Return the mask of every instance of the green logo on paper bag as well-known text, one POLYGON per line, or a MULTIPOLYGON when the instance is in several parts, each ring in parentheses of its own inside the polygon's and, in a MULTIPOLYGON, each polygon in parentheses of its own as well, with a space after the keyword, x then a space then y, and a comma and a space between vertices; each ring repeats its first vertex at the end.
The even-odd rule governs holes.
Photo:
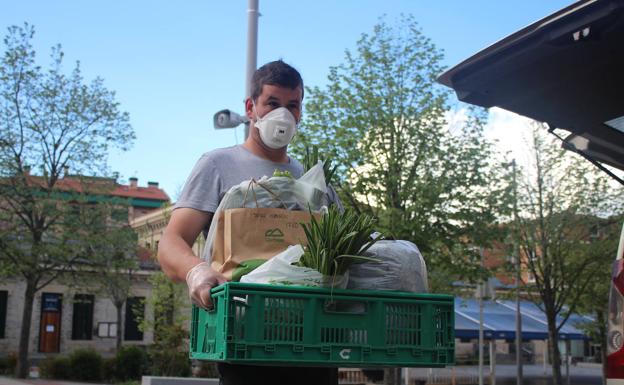
POLYGON ((282 231, 278 228, 273 228, 275 229, 268 229, 265 233, 265 241, 270 242, 284 242, 284 235, 282 231))

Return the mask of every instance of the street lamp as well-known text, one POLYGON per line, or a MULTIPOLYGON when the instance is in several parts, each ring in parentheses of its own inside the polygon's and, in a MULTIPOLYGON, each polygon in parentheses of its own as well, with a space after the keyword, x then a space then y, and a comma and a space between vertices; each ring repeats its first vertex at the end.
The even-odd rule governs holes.
MULTIPOLYGON (((257 65, 257 42, 259 7, 259 0, 248 0, 248 19, 247 42, 246 82, 245 83, 245 98, 251 97, 251 80, 257 65)), ((214 116, 214 128, 219 129, 234 128, 241 124, 245 123, 245 139, 247 139, 249 132, 249 120, 246 116, 242 116, 227 109, 217 112, 214 116)))

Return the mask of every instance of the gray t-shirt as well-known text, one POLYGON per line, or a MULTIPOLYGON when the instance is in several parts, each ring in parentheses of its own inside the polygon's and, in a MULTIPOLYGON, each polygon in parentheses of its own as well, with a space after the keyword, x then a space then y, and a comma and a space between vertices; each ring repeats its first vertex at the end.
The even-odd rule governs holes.
POLYGON ((225 194, 231 187, 251 178, 259 179, 263 176, 272 176, 275 170, 289 171, 296 179, 303 174, 303 166, 296 160, 289 158, 289 163, 276 163, 258 156, 254 154, 241 145, 236 145, 211 151, 202 155, 196 164, 186 182, 179 200, 175 203, 175 208, 185 207, 214 213, 225 194))
MULTIPOLYGON (((296 160, 289 157, 289 163, 277 163, 257 156, 241 145, 237 145, 211 151, 203 155, 196 164, 187 180, 180 197, 173 208, 189 208, 214 213, 225 194, 231 187, 251 178, 259 179, 264 176, 272 176, 275 170, 289 171, 294 178, 299 178, 303 173, 303 166, 296 160)), ((328 194, 329 202, 333 202, 342 207, 334 191, 331 187, 328 194)))

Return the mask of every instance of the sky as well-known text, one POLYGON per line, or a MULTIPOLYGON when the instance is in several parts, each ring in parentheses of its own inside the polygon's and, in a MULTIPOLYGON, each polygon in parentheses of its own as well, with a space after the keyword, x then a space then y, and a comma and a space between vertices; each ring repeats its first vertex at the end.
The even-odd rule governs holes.
MULTIPOLYGON (((121 182, 126 184, 129 177, 138 177, 140 186, 146 186, 148 181, 155 181, 175 200, 193 166, 202 154, 213 149, 242 143, 244 134, 242 126, 237 129, 214 130, 213 114, 225 107, 242 114, 245 86, 247 31, 247 0, 214 1, 210 0, 167 1, 161 0, 89 0, 0 0, 0 29, 4 37, 9 26, 29 23, 35 27, 34 45, 40 65, 47 65, 51 47, 60 43, 65 54, 64 68, 69 72, 79 60, 85 81, 100 76, 109 90, 114 90, 123 110, 128 112, 137 138, 129 152, 112 150, 109 159, 110 169, 119 173, 121 182)), ((519 29, 569 4, 571 0, 319 0, 310 1, 259 0, 260 16, 258 26, 258 65, 281 58, 299 70, 307 86, 326 86, 329 68, 344 62, 345 50, 353 51, 360 36, 371 32, 382 16, 389 25, 403 14, 411 14, 419 23, 424 34, 445 53, 444 65, 450 67, 519 29)), ((503 151, 517 151, 527 125, 525 119, 498 109, 492 109, 487 130, 488 136, 498 140, 503 151)))

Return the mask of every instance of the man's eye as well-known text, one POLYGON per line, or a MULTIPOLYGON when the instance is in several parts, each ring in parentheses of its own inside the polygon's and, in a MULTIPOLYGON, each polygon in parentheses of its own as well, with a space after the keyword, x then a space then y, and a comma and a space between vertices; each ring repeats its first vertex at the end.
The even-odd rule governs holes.
POLYGON ((279 107, 279 103, 278 103, 274 101, 270 101, 269 103, 268 101, 268 105, 275 108, 278 107, 279 107))

